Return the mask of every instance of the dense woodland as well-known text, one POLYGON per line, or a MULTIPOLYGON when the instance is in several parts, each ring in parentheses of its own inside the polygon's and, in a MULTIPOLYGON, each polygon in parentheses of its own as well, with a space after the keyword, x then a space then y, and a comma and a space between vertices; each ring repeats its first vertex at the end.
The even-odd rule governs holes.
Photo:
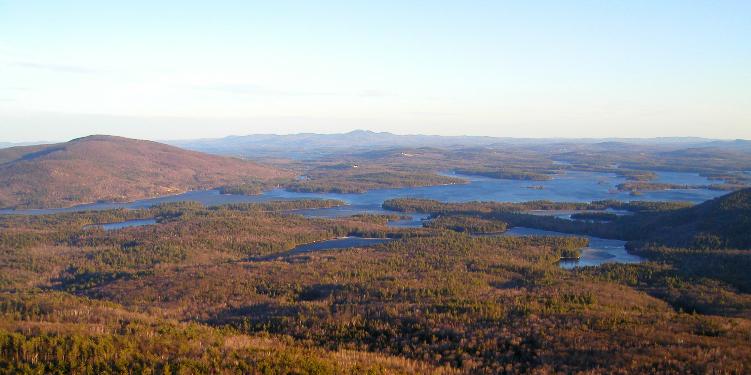
MULTIPOLYGON (((697 205, 676 202, 604 201, 581 203, 538 201, 519 203, 485 202, 448 203, 415 199, 388 200, 382 206, 389 211, 430 214, 420 229, 387 226, 400 215, 358 215, 331 219, 301 217, 294 210, 340 206, 346 203, 334 200, 282 201, 207 207, 191 202, 160 205, 147 209, 0 217, 0 373, 56 373, 478 373, 581 372, 746 373, 751 355, 751 278, 751 191, 743 190, 697 205), (514 237, 497 235, 514 225, 625 240, 629 251, 649 260, 640 264, 613 264, 564 271, 558 260, 578 257, 587 240, 583 237, 514 237), (346 236, 390 238, 390 242, 368 247, 298 253, 293 250, 299 245, 346 236), (157 224, 106 231, 98 225, 153 217, 157 224), (544 213, 561 210, 576 211, 568 221, 544 213), (610 210, 630 211, 618 216, 610 210)), ((505 179, 544 180, 569 171, 611 172, 628 180, 617 188, 634 192, 690 186, 657 183, 655 170, 696 171, 718 182, 710 188, 736 190, 749 183, 747 154, 730 150, 668 150, 616 146, 596 146, 397 148, 347 152, 305 160, 267 159, 267 166, 179 151, 149 143, 97 137, 50 148, 9 149, 0 154, 4 168, 31 170, 30 164, 51 165, 85 171, 76 155, 94 153, 103 141, 158 154, 162 160, 190 183, 172 187, 132 172, 118 174, 153 185, 122 184, 125 189, 112 197, 70 185, 81 197, 34 190, 20 203, 0 197, 17 206, 63 205, 99 199, 123 200, 197 188, 218 187, 224 194, 258 194, 274 188, 311 192, 355 193, 378 188, 465 183, 463 179, 442 174, 447 171, 505 179), (191 175, 193 169, 217 171, 211 175, 191 175)), ((120 161, 103 158, 93 171, 126 171, 120 161)))
POLYGON ((507 229, 507 225, 504 221, 483 219, 475 216, 451 215, 441 215, 429 221, 423 225, 430 228, 441 228, 448 229, 460 232, 465 232, 475 234, 482 234, 499 233, 503 232, 507 229))
POLYGON ((612 200, 596 201, 588 203, 568 202, 532 201, 519 203, 499 202, 477 202, 447 203, 434 200, 405 198, 386 200, 382 205, 384 209, 401 212, 444 213, 459 214, 465 212, 471 214, 499 212, 510 212, 525 213, 529 211, 582 210, 599 210, 612 209, 625 210, 633 212, 650 212, 663 211, 691 207, 691 203, 681 202, 633 201, 625 202, 612 200))
POLYGON ((523 226, 569 233, 580 233, 625 240, 643 244, 654 244, 675 247, 686 247, 696 249, 751 249, 751 189, 745 189, 693 206, 680 203, 597 201, 589 203, 559 203, 540 201, 521 203, 482 202, 450 203, 418 199, 392 199, 383 203, 384 208, 401 212, 416 212, 433 214, 468 215, 484 219, 495 219, 517 226, 523 226), (529 210, 581 210, 585 212, 572 214, 572 219, 587 219, 583 220, 566 220, 550 216, 529 214, 529 210), (608 208, 632 211, 633 215, 618 216, 605 212, 590 212, 586 210, 603 210, 608 208), (594 222, 590 219, 607 217, 606 223, 594 222))
POLYGON ((489 202, 454 204, 423 200, 394 200, 385 202, 384 206, 395 210, 450 215, 475 215, 478 219, 502 221, 512 226, 523 226, 569 233, 586 234, 629 241, 627 245, 630 251, 655 262, 636 265, 606 265, 585 272, 636 286, 668 301, 681 310, 749 317, 750 300, 748 294, 751 290, 747 271, 751 265, 751 243, 749 236, 751 225, 751 189, 746 189, 690 207, 672 204, 644 205, 642 201, 625 204, 595 202, 583 205, 555 205, 554 209, 575 209, 618 208, 634 210, 634 215, 617 216, 606 212, 584 212, 571 215, 573 220, 560 219, 552 216, 532 215, 521 209, 527 206, 535 207, 534 202, 510 205, 489 202), (604 216, 608 220, 600 220, 604 216))
POLYGON ((399 216, 360 215, 337 219, 308 219, 288 212, 297 208, 326 207, 342 204, 337 201, 286 201, 207 208, 195 203, 168 204, 144 210, 125 210, 49 215, 0 217, 0 369, 4 372, 28 372, 277 373, 462 373, 590 372, 746 373, 751 355, 751 287, 747 273, 751 257, 742 228, 748 228, 748 190, 694 207, 666 204, 603 202, 584 204, 534 202, 523 204, 478 203, 448 204, 433 201, 403 200, 386 202, 388 208, 433 213, 425 228, 391 228, 385 224, 399 216), (629 248, 650 260, 642 264, 593 267, 570 271, 559 268, 556 262, 587 244, 577 237, 512 237, 471 235, 518 225, 545 227, 559 225, 571 233, 603 233, 630 240, 629 248), (391 242, 367 248, 334 250, 266 257, 270 254, 284 254, 299 244, 348 235, 396 238, 391 242), (714 235, 721 245, 738 244, 737 249, 666 242, 657 235, 640 239, 628 237, 637 223, 691 231, 685 239, 714 235), (589 209, 613 207, 637 212, 608 222, 587 222, 524 214, 529 209, 563 209, 589 209), (107 231, 89 225, 154 217, 158 224, 107 231))

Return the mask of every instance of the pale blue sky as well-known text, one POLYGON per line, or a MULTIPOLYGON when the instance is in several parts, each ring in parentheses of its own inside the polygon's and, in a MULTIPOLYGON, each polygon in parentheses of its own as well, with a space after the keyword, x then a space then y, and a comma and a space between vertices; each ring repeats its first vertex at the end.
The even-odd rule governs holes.
POLYGON ((61 140, 92 133, 104 133, 151 139, 174 139, 258 133, 335 132, 363 129, 400 133, 457 134, 527 137, 606 137, 701 136, 719 138, 751 138, 751 1, 345 1, 6 1, 0 0, 0 141, 61 140))

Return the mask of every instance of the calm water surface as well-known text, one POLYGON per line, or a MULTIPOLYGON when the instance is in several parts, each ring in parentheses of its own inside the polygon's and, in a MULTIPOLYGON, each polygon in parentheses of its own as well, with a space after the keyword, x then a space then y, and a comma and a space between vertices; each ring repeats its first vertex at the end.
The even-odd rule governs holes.
MULTIPOLYGON (((95 203, 63 209, 17 210, 0 210, 0 214, 41 214, 122 208, 133 209, 146 208, 163 203, 186 201, 197 201, 209 206, 234 203, 257 202, 272 200, 317 199, 338 199, 346 202, 347 206, 319 209, 299 210, 293 212, 310 217, 338 217, 364 213, 381 214, 394 212, 384 211, 380 206, 385 200, 395 198, 414 198, 431 199, 448 202, 487 201, 518 202, 541 200, 568 202, 586 202, 609 199, 625 201, 633 200, 702 202, 727 193, 705 189, 682 189, 648 192, 635 197, 625 192, 618 192, 614 186, 627 180, 610 173, 569 171, 548 181, 520 181, 451 174, 469 180, 467 184, 391 189, 379 189, 360 194, 300 193, 277 189, 256 196, 224 195, 215 190, 195 191, 173 196, 141 200, 129 203, 95 203), (542 189, 529 189, 533 186, 542 186, 542 189)), ((597 265, 609 262, 633 263, 643 261, 638 257, 627 253, 623 241, 590 237, 590 247, 583 249, 581 260, 560 262, 563 268, 597 265)), ((290 251, 295 253, 320 250, 374 245, 388 241, 388 239, 367 239, 351 237, 303 245, 290 251)), ((656 182, 697 185, 710 184, 709 180, 694 173, 658 172, 656 182)), ((503 235, 540 235, 569 236, 569 234, 517 227, 510 230, 503 235)), ((420 227, 428 215, 411 215, 409 219, 392 221, 389 225, 397 227, 420 227)), ((131 226, 156 224, 152 219, 106 224, 101 227, 109 230, 131 226)), ((570 218, 571 212, 547 212, 561 218, 570 218)))
MULTIPOLYGON (((172 196, 141 200, 129 203, 96 203, 60 209, 20 210, 0 210, 0 214, 41 214, 122 208, 138 209, 150 207, 162 203, 186 201, 197 201, 209 206, 234 203, 313 198, 324 199, 337 199, 347 202, 349 206, 316 210, 323 211, 320 215, 343 216, 366 212, 377 213, 382 212, 381 205, 384 200, 395 198, 415 198, 432 199, 447 202, 490 201, 517 202, 536 200, 545 200, 565 202, 586 202, 609 199, 626 201, 637 200, 687 201, 697 203, 725 194, 726 192, 703 189, 682 189, 648 192, 636 197, 615 190, 614 186, 626 180, 611 173, 604 173, 571 171, 547 181, 525 181, 509 180, 451 174, 469 180, 467 184, 391 189, 378 189, 359 194, 307 193, 300 193, 277 189, 256 196, 224 195, 215 190, 194 191, 172 196), (529 189, 533 185, 540 185, 543 189, 529 189)), ((659 172, 656 182, 683 184, 709 184, 709 180, 694 173, 659 172)))
POLYGON ((344 237, 322 241, 301 245, 294 248, 291 252, 299 253, 322 250, 337 249, 356 247, 363 247, 372 246, 392 241, 392 239, 384 238, 373 238, 351 237, 344 237))
POLYGON ((143 226, 148 225, 153 225, 157 223, 155 219, 136 219, 120 222, 110 223, 95 225, 91 225, 84 227, 87 228, 96 227, 100 227, 105 230, 114 230, 126 228, 131 227, 143 226))
POLYGON ((560 267, 567 269, 584 266, 597 266, 606 263, 638 263, 645 260, 642 258, 628 253, 625 248, 625 241, 606 239, 590 236, 569 234, 565 233, 522 227, 514 227, 500 235, 507 236, 570 236, 585 237, 589 239, 589 246, 582 250, 582 255, 579 260, 567 260, 559 262, 560 267))
POLYGON ((294 255, 305 253, 325 250, 375 246, 393 240, 388 238, 373 238, 351 237, 342 237, 334 239, 321 241, 300 245, 288 251, 281 253, 269 255, 252 259, 256 261, 264 261, 294 255))
POLYGON ((609 208, 604 210, 532 210, 527 212, 533 215, 544 216, 553 216, 560 219, 569 220, 575 220, 570 216, 575 213, 596 212, 611 213, 620 216, 633 215, 633 212, 624 210, 617 210, 609 208))

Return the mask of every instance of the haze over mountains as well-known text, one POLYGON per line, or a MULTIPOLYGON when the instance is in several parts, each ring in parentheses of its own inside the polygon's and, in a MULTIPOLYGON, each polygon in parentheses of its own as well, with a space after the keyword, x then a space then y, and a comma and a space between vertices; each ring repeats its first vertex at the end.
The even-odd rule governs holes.
POLYGON ((413 373, 480 374, 540 372, 649 373, 668 368, 674 373, 747 373, 751 314, 751 251, 751 155, 746 142, 681 139, 632 143, 628 140, 532 141, 416 136, 356 132, 339 135, 251 136, 234 151, 258 162, 191 151, 159 143, 109 136, 89 136, 58 144, 0 149, 0 207, 59 207, 100 200, 122 201, 173 194, 191 189, 220 189, 129 206, 77 207, 82 212, 0 212, 0 348, 0 368, 15 372, 66 373, 91 365, 92 373, 130 372, 249 373, 413 373), (738 191, 693 206, 679 200, 690 195, 714 197, 732 189, 738 191), (494 194, 514 190, 525 202, 494 194), (561 267, 572 262, 578 266, 574 272, 561 267), (695 180, 711 185, 683 185, 695 180), (630 194, 618 189, 628 183, 630 194))
POLYGON ((177 193, 195 189, 213 188, 222 185, 287 176, 291 173, 243 160, 204 154, 154 142, 110 136, 95 135, 76 139, 65 143, 0 149, 0 207, 22 207, 27 208, 50 207, 62 207, 102 200, 113 201, 124 201, 177 193))
MULTIPOLYGON (((159 142, 187 149, 209 153, 241 155, 255 152, 260 155, 243 155, 254 156, 284 152, 294 155, 316 152, 336 152, 361 149, 371 149, 423 147, 470 147, 502 145, 549 147, 553 145, 562 145, 601 149, 623 146, 656 146, 673 149, 698 148, 722 148, 728 150, 751 152, 751 140, 724 140, 695 137, 620 138, 527 138, 476 136, 449 136, 416 134, 404 135, 366 130, 354 130, 346 133, 326 134, 315 133, 234 135, 221 138, 183 139, 164 140, 159 142)), ((0 149, 14 147, 47 144, 51 142, 36 141, 32 142, 0 142, 0 149)))
POLYGON ((14 147, 29 146, 33 145, 48 144, 53 142, 45 142, 39 141, 37 142, 0 142, 0 149, 14 147))
MULTIPOLYGON (((412 166, 406 173, 446 170, 460 166, 456 160, 465 160, 473 154, 478 163, 494 155, 498 158, 494 163, 508 168, 523 155, 534 160, 558 161, 577 165, 581 169, 620 166, 626 168, 686 171, 718 176, 731 184, 744 185, 747 178, 743 171, 750 170, 751 141, 742 140, 728 141, 696 138, 614 139, 524 139, 462 136, 400 135, 359 130, 342 134, 256 135, 174 142, 180 148, 155 142, 101 135, 79 138, 65 143, 5 148, 0 150, 0 207, 29 208, 53 208, 100 201, 127 201, 179 193, 191 190, 258 182, 273 178, 292 177, 304 170, 315 175, 315 169, 295 164, 290 159, 318 160, 322 166, 347 160, 351 164, 364 164, 357 171, 360 175, 348 178, 363 178, 362 174, 381 172, 375 165, 412 166), (270 162, 272 166, 225 156, 236 156, 270 162)), ((331 171, 326 169, 326 186, 331 184, 331 171)), ((389 187, 414 186, 402 181, 389 187)))
POLYGON ((717 140, 694 137, 628 138, 525 138, 474 136, 402 135, 385 132, 376 132, 365 130, 356 130, 347 133, 330 134, 303 133, 286 135, 266 134, 259 134, 211 139, 175 140, 164 142, 180 147, 208 153, 247 156, 272 155, 283 153, 294 157, 313 152, 333 152, 362 149, 370 149, 424 147, 473 147, 499 145, 529 146, 574 145, 604 148, 622 145, 659 146, 674 149, 711 147, 720 147, 751 152, 751 140, 717 140))

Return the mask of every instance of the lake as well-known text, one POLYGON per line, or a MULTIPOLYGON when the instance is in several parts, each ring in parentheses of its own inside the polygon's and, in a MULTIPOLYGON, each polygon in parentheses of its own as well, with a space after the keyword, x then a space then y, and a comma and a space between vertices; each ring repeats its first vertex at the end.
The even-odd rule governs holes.
MULTIPOLYGON (((497 236, 574 236, 585 237, 589 239, 589 246, 582 249, 582 254, 579 260, 564 260, 559 262, 560 268, 569 269, 585 266, 596 266, 606 263, 614 262, 621 263, 638 263, 644 260, 637 256, 628 253, 625 248, 625 241, 613 240, 589 236, 578 235, 521 227, 514 227, 497 236)), ((268 260, 315 251, 375 246, 393 240, 386 238, 343 237, 334 239, 321 241, 300 245, 285 252, 252 259, 257 261, 268 260)))
POLYGON ((599 212, 604 213, 609 213, 613 214, 617 216, 622 216, 633 215, 634 213, 630 211, 608 208, 603 210, 532 210, 528 211, 529 214, 541 216, 552 216, 560 219, 569 220, 574 220, 571 216, 576 213, 595 213, 599 212))
POLYGON ((386 238, 374 238, 352 237, 342 237, 333 239, 314 242, 300 245, 286 252, 269 255, 251 259, 257 261, 264 261, 271 260, 282 257, 317 251, 336 249, 340 249, 373 246, 392 241, 392 239, 386 238))
MULTIPOLYGON (((259 202, 271 200, 316 199, 337 199, 346 202, 346 206, 291 211, 309 217, 340 217, 364 213, 377 214, 394 214, 380 207, 385 200, 395 198, 419 198, 450 202, 485 201, 520 202, 535 200, 544 200, 566 202, 586 202, 609 199, 627 201, 634 200, 703 202, 728 192, 703 189, 682 189, 648 192, 636 197, 615 190, 616 185, 627 180, 610 173, 569 171, 547 181, 523 181, 450 174, 468 180, 468 184, 462 184, 409 188, 378 189, 359 194, 301 193, 277 189, 254 196, 220 194, 218 190, 194 191, 172 196, 140 200, 129 203, 96 203, 61 209, 19 210, 0 210, 0 214, 41 214, 122 208, 133 209, 146 208, 163 203, 186 201, 198 201, 208 206, 235 203, 259 202), (534 185, 541 188, 529 188, 534 185)), ((627 253, 623 241, 589 237, 590 243, 588 248, 583 249, 582 256, 578 261, 561 261, 561 267, 594 266, 609 262, 635 263, 643 259, 627 253)), ((349 237, 299 246, 286 254, 340 248, 367 246, 388 241, 387 239, 366 239, 349 237)), ((698 185, 710 184, 709 180, 694 173, 658 172, 655 182, 698 185)), ((570 236, 570 234, 515 227, 502 235, 537 235, 570 236)), ((388 224, 395 227, 420 227, 428 215, 412 214, 407 219, 393 221, 388 224)), ((104 224, 103 228, 110 230, 132 226, 155 224, 149 220, 104 224)), ((542 212, 538 214, 552 214, 562 218, 570 218, 570 212, 542 212)), ((621 211, 612 211, 617 214, 629 214, 621 211)))
POLYGON ((88 225, 83 228, 85 229, 95 227, 99 227, 105 230, 114 230, 126 228, 131 227, 135 227, 149 225, 153 225, 157 223, 155 219, 136 219, 132 220, 126 220, 128 221, 100 224, 88 225))
MULTIPOLYGON (((627 181, 611 173, 569 171, 547 181, 522 181, 449 174, 466 179, 469 183, 463 184, 407 188, 377 189, 358 194, 314 193, 301 193, 277 189, 253 196, 219 194, 219 190, 205 190, 188 192, 183 194, 143 200, 127 203, 95 203, 60 209, 0 210, 0 214, 42 214, 123 208, 135 209, 146 208, 163 203, 186 201, 197 201, 209 206, 233 203, 256 202, 273 200, 314 199, 339 199, 349 204, 346 206, 316 210, 320 215, 345 216, 357 213, 382 213, 381 205, 384 200, 395 198, 416 198, 431 199, 448 202, 485 201, 520 202, 535 200, 546 200, 564 202, 585 202, 610 199, 626 201, 635 200, 668 201, 685 201, 697 203, 723 195, 728 192, 703 189, 682 189, 647 192, 635 197, 626 192, 615 191, 615 185, 627 181), (543 187, 540 189, 529 189, 533 185, 543 187)), ((709 180, 694 173, 666 172, 658 172, 656 182, 683 184, 710 184, 709 180)))
POLYGON ((628 253, 625 248, 625 241, 607 239, 583 235, 577 235, 551 231, 521 227, 514 227, 499 235, 504 236, 570 236, 585 237, 589 239, 589 246, 582 249, 582 254, 579 260, 563 260, 558 263, 563 268, 568 269, 585 266, 597 266, 606 263, 638 263, 645 260, 642 258, 628 253))

